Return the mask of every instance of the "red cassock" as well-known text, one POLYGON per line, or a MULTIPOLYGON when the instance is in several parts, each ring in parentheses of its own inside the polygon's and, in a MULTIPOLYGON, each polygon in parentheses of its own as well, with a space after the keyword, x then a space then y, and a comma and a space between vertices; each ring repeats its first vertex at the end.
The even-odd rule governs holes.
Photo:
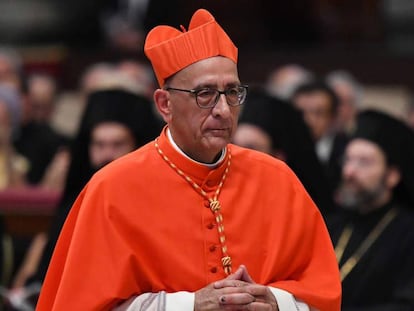
MULTIPOLYGON (((95 174, 76 200, 63 228, 53 255, 37 307, 37 311, 56 310, 109 310, 122 301, 134 295, 151 292, 165 291, 169 293, 181 291, 194 292, 212 282, 226 277, 221 262, 222 255, 215 217, 209 207, 208 201, 198 192, 163 159, 157 151, 153 141, 143 147, 113 162, 95 174)), ((226 158, 218 168, 212 169, 192 161, 176 151, 169 141, 164 130, 158 140, 161 150, 171 161, 212 197, 217 188, 227 164, 228 157, 231 152, 231 164, 219 197, 228 253, 232 260, 233 270, 244 263, 255 282, 291 292, 295 297, 322 311, 340 310, 341 287, 337 263, 325 224, 318 210, 295 175, 283 162, 264 154, 229 144, 226 158)))

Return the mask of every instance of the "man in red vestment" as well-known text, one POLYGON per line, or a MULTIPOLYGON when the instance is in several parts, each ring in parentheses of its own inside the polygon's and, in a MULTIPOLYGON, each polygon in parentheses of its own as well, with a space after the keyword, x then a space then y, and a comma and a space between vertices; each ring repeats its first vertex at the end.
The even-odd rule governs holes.
POLYGON ((194 13, 187 32, 182 25, 181 30, 166 26, 156 26, 147 36, 144 49, 153 66, 160 88, 153 93, 157 109, 167 124, 158 138, 133 152, 111 163, 95 174, 79 195, 64 225, 50 264, 38 304, 37 310, 181 310, 185 311, 224 310, 310 310, 339 311, 341 294, 338 266, 326 227, 319 211, 293 172, 283 162, 266 154, 229 144, 237 126, 239 113, 247 94, 247 87, 240 82, 237 69, 237 48, 208 11, 201 9, 194 13))

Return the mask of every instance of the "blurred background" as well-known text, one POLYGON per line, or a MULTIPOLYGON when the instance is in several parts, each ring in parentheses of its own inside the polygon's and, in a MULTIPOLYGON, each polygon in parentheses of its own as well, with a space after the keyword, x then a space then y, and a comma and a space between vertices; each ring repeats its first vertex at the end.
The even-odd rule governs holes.
MULTIPOLYGON (((265 86, 270 91, 276 86, 274 96, 288 95, 275 92, 283 76, 289 87, 312 76, 344 78, 353 85, 343 100, 344 106, 357 110, 368 107, 376 107, 387 111, 414 127, 414 0, 237 0, 32 0, 0 0, 0 107, 8 107, 10 120, 4 121, 4 109, 0 109, 0 230, 3 235, 0 251, 0 285, 14 289, 23 286, 30 275, 34 273, 46 240, 44 234, 49 228, 54 211, 64 188, 70 158, 68 146, 76 134, 88 94, 102 88, 119 87, 150 98, 156 85, 151 69, 143 51, 143 43, 148 30, 159 24, 187 27, 192 14, 197 8, 207 8, 239 48, 239 69, 242 82, 254 86, 265 86), (24 258, 38 258, 32 263, 24 258), (29 269, 18 270, 21 265, 29 269)), ((10 299, 10 292, 3 290, 0 294, 10 299)), ((33 310, 29 307, 17 310, 33 310)))
MULTIPOLYGON (((399 97, 402 101, 414 87, 412 72, 414 60, 414 2, 410 0, 297 0, 283 1, 261 0, 253 1, 241 0, 237 1, 219 0, 200 1, 118 0, 71 0, 0 0, 0 44, 16 47, 23 56, 25 71, 45 70, 56 76, 60 88, 75 89, 80 74, 90 63, 115 59, 127 56, 144 60, 142 45, 146 32, 155 24, 187 25, 192 12, 197 8, 204 7, 210 10, 240 48, 240 69, 242 77, 247 82, 259 83, 265 80, 272 69, 286 63, 299 63, 317 74, 323 74, 333 69, 343 68, 350 71, 365 85, 372 88, 374 94, 380 92, 379 87, 385 87, 381 92, 399 97)), ((370 88, 366 95, 371 96, 370 88)))
POLYGON ((298 0, 282 1, 260 0, 255 1, 241 0, 237 1, 221 0, 195 1, 123 0, 0 0, 0 44, 16 46, 23 51, 27 66, 44 65, 59 65, 55 70, 64 86, 71 86, 73 77, 84 63, 90 59, 99 59, 115 52, 122 53, 133 52, 137 58, 142 56, 142 41, 148 29, 157 24, 162 23, 178 26, 182 23, 186 26, 192 13, 196 8, 203 7, 210 9, 240 48, 242 74, 250 80, 262 80, 270 69, 284 62, 300 62, 317 71, 324 71, 331 67, 347 67, 366 83, 406 84, 411 88, 414 84, 409 68, 414 56, 414 2, 410 0, 298 0))

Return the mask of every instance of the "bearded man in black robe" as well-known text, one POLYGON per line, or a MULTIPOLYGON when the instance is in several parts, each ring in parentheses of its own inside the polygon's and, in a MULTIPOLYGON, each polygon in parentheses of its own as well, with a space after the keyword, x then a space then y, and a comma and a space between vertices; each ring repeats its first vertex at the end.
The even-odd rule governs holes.
POLYGON ((342 172, 342 180, 336 199, 342 208, 326 220, 335 249, 340 269, 343 289, 342 311, 364 310, 399 311, 414 310, 414 168, 413 164, 414 154, 414 132, 398 120, 384 113, 372 110, 368 110, 360 113, 357 119, 357 128, 345 151, 342 172))

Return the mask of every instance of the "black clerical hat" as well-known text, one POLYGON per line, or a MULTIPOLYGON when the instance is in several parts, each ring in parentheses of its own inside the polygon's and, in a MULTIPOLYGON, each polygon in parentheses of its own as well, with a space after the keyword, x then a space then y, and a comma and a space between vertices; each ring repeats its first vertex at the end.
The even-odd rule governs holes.
POLYGON ((88 150, 92 131, 95 126, 103 122, 118 122, 130 129, 134 136, 136 142, 136 146, 139 147, 157 137, 161 130, 162 124, 155 114, 152 107, 152 102, 148 99, 142 96, 120 89, 109 89, 107 90, 99 90, 92 93, 87 97, 86 107, 81 120, 78 132, 72 144, 71 153, 71 160, 64 193, 64 198, 67 196, 71 197, 79 192, 89 179, 95 170, 91 165, 88 150))
POLYGON ((80 132, 86 133, 91 131, 94 126, 101 122, 110 121, 118 122, 127 126, 133 132, 137 146, 140 146, 157 136, 160 131, 160 127, 156 119, 150 100, 143 96, 119 89, 109 89, 96 91, 90 94, 87 99, 87 104, 80 127, 80 132))
POLYGON ((414 208, 414 131, 403 122, 393 117, 386 113, 370 109, 360 112, 357 117, 356 128, 352 138, 362 138, 373 142, 379 146, 383 151, 389 164, 399 167, 402 177, 401 181, 396 190, 395 196, 397 200, 402 200, 409 204, 414 208))
POLYGON ((313 150, 313 143, 308 129, 303 120, 301 113, 288 102, 270 95, 264 90, 260 88, 251 88, 239 119, 239 123, 248 123, 259 127, 269 135, 272 141, 272 148, 279 149, 285 153, 288 158, 288 163, 290 158, 296 155, 296 149, 308 148, 309 150, 313 150))
POLYGON ((307 126, 303 119, 302 114, 288 102, 270 95, 262 88, 250 88, 246 103, 244 105, 239 120, 239 124, 248 123, 257 126, 267 133, 271 137, 272 143, 272 147, 282 152, 286 157, 286 162, 299 178, 315 202, 322 211, 326 211, 332 208, 331 191, 328 181, 325 177, 323 169, 318 159, 314 148, 314 144, 307 126))

